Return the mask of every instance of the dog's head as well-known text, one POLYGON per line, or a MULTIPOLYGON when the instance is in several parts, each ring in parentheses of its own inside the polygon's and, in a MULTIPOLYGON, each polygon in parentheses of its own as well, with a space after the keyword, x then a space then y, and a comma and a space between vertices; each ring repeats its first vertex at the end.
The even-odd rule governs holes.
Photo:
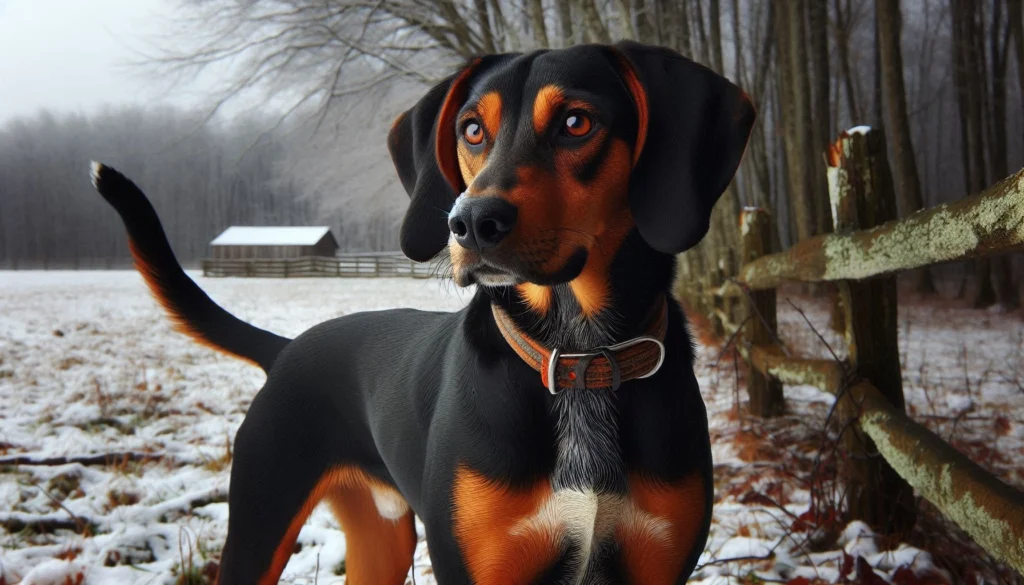
POLYGON ((635 228, 654 251, 676 254, 697 244, 707 232, 712 208, 736 171, 754 119, 753 107, 743 92, 726 79, 670 50, 626 42, 613 46, 590 45, 524 55, 510 54, 481 57, 438 85, 395 122, 388 139, 390 153, 411 202, 400 233, 403 251, 414 260, 427 261, 449 244, 457 284, 496 286, 530 283, 540 285, 571 283, 606 268, 627 234, 635 228))

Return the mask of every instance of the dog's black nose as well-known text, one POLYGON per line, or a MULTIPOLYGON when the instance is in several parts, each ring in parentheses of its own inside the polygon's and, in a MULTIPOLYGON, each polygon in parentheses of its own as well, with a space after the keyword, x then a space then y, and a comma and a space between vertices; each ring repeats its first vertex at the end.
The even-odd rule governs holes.
POLYGON ((462 197, 456 204, 449 217, 448 225, 456 240, 461 246, 478 251, 495 246, 503 240, 512 230, 516 222, 518 210, 516 206, 497 196, 486 196, 484 197, 462 197))

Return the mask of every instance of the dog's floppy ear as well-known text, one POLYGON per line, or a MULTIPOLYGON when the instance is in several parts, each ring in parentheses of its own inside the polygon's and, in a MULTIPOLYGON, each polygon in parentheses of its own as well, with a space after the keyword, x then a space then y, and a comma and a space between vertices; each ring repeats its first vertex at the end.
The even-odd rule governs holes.
POLYGON ((633 95, 639 124, 634 168, 630 180, 630 208, 640 233, 651 247, 664 253, 679 253, 696 245, 708 231, 712 208, 735 174, 749 137, 755 117, 754 108, 744 92, 720 75, 670 50, 625 41, 614 46, 617 65, 627 87, 633 95))
POLYGON ((448 239, 447 213, 451 208, 458 192, 464 189, 457 163, 455 117, 466 99, 472 79, 506 55, 497 55, 476 59, 460 71, 434 86, 417 104, 396 119, 388 136, 388 148, 399 177, 411 200, 401 228, 400 243, 402 250, 410 259, 421 262, 430 260, 444 248, 448 239))

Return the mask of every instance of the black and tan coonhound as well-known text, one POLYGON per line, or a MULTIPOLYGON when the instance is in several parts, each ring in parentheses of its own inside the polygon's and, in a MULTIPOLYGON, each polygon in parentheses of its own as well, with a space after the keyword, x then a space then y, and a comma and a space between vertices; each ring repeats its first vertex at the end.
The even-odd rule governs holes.
POLYGON ((218 577, 221 585, 277 583, 301 527, 317 502, 328 501, 347 537, 347 581, 353 585, 401 585, 410 569, 417 540, 414 514, 422 520, 437 581, 442 584, 682 584, 689 578, 708 536, 712 499, 712 469, 706 413, 693 370, 693 347, 682 310, 670 295, 676 255, 704 238, 713 206, 736 172, 756 114, 746 95, 726 79, 668 49, 625 43, 481 57, 435 87, 394 123, 387 142, 398 176, 412 199, 400 231, 401 248, 412 260, 427 261, 448 248, 457 285, 478 285, 469 306, 455 313, 396 310, 352 314, 317 325, 292 341, 242 322, 219 307, 181 270, 149 201, 118 171, 94 163, 94 184, 125 221, 137 268, 180 329, 206 345, 253 362, 268 374, 237 433, 230 481, 229 524, 218 577))

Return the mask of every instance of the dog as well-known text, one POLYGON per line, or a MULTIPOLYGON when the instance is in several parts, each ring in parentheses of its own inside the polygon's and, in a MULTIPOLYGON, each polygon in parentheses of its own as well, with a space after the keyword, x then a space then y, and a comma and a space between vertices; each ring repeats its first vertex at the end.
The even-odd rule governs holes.
POLYGON ((149 201, 131 181, 110 167, 94 163, 93 184, 124 220, 137 269, 180 330, 207 345, 265 369, 267 378, 237 432, 230 481, 228 533, 217 578, 222 585, 276 583, 293 550, 300 528, 318 502, 328 502, 347 537, 347 582, 353 585, 401 585, 407 578, 417 541, 414 516, 422 520, 438 584, 681 584, 687 581, 707 540, 713 497, 712 463, 705 408, 693 370, 694 351, 684 314, 670 294, 677 254, 697 244, 708 231, 712 207, 733 179, 756 115, 748 97, 728 80, 668 49, 624 43, 480 57, 440 83, 395 121, 386 141, 400 180, 411 199, 399 233, 402 251, 414 261, 429 261, 448 247, 453 278, 459 286, 478 285, 471 301, 458 313, 394 310, 354 314, 324 322, 291 341, 238 320, 213 302, 180 268, 149 201))

